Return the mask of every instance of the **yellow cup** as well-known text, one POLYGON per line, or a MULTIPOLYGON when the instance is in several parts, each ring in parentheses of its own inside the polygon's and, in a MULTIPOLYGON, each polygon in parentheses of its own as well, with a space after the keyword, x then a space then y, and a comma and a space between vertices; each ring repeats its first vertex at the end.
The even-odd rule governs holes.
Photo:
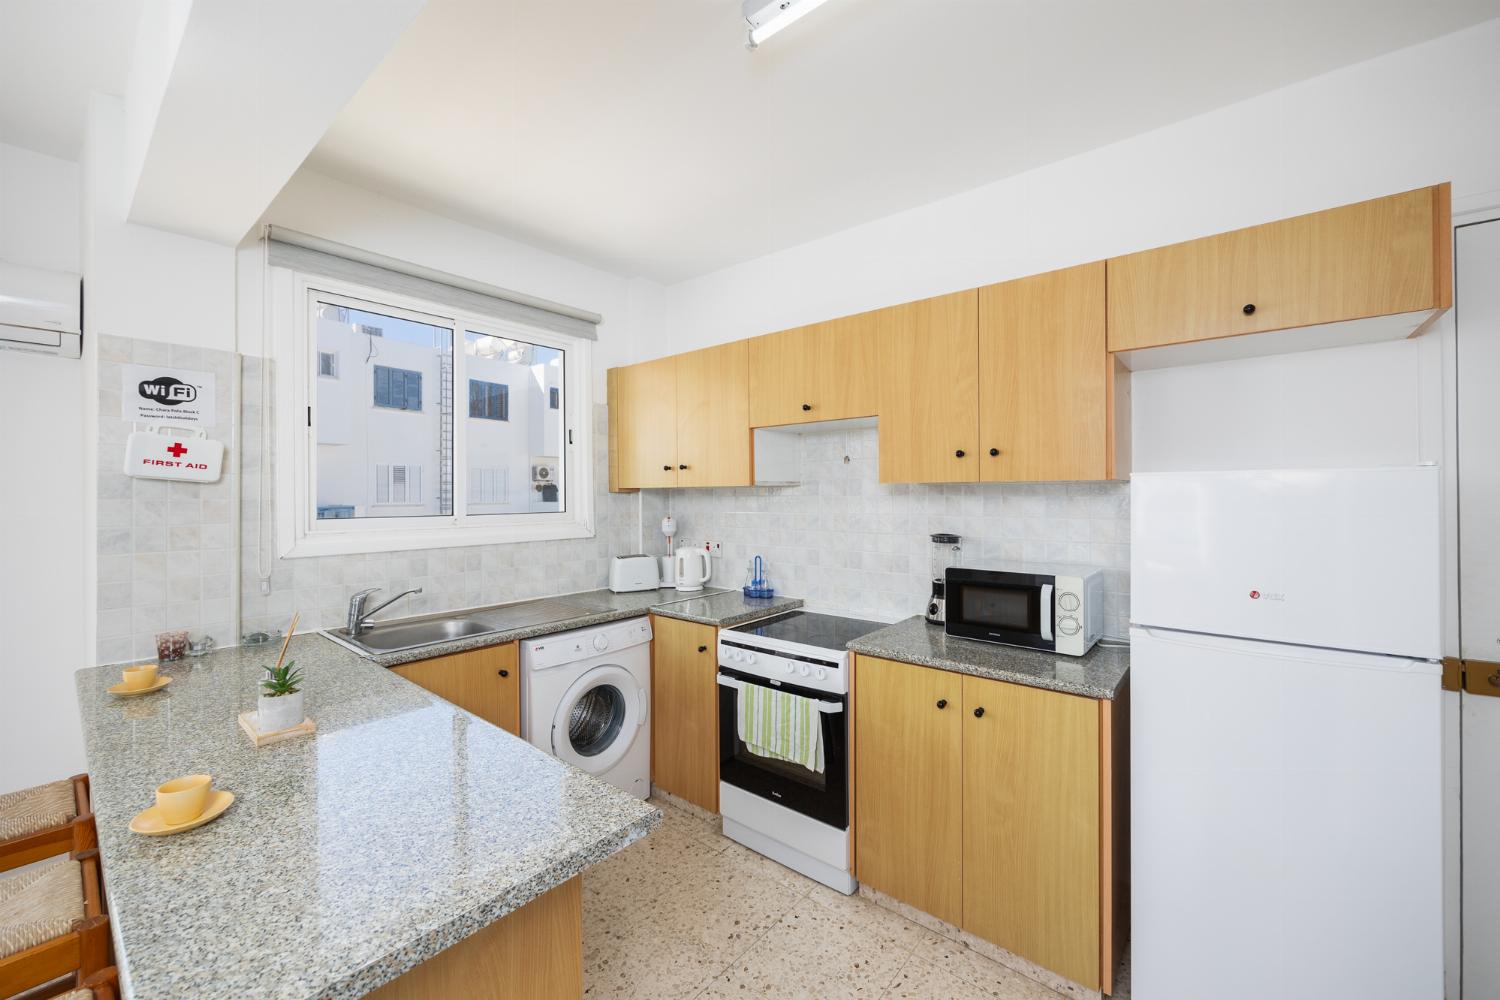
POLYGON ((125 688, 131 690, 140 690, 151 686, 156 681, 158 668, 158 664, 152 663, 123 669, 122 680, 125 688))
POLYGON ((196 774, 173 779, 159 786, 156 791, 157 808, 163 820, 170 826, 188 822, 202 814, 212 786, 212 776, 205 774, 196 774))

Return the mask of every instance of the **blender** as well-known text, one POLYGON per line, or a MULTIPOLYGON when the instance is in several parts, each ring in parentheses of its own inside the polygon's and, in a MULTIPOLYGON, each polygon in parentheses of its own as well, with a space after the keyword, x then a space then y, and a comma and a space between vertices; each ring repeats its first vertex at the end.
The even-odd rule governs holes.
POLYGON ((932 548, 931 559, 932 581, 932 594, 927 609, 926 618, 928 622, 935 624, 945 624, 945 581, 947 569, 959 565, 962 551, 960 536, 955 534, 937 533, 931 535, 932 548))

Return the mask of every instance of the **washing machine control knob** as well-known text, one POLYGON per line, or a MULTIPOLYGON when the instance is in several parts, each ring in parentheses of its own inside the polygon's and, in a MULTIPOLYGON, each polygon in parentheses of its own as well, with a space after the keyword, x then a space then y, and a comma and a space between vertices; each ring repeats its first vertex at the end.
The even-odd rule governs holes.
POLYGON ((595 650, 604 651, 608 649, 610 644, 608 636, 602 633, 595 636, 592 643, 595 650))

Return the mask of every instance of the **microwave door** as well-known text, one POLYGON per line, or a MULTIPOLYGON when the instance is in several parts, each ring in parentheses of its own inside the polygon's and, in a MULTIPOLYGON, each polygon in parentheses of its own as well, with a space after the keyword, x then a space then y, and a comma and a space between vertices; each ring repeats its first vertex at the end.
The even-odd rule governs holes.
POLYGON ((951 635, 967 638, 1047 650, 1055 649, 1053 626, 1054 579, 1050 577, 1011 574, 1003 581, 981 571, 950 570, 946 589, 948 593, 946 631, 951 635))

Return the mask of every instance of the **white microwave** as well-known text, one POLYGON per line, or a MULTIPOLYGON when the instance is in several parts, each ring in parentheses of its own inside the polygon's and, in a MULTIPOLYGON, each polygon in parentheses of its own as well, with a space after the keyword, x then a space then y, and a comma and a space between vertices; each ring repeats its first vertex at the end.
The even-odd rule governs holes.
POLYGON ((1103 573, 1100 569, 1082 566, 999 563, 978 566, 950 567, 945 576, 946 633, 951 636, 1024 647, 1074 656, 1085 655, 1103 635, 1103 573))

